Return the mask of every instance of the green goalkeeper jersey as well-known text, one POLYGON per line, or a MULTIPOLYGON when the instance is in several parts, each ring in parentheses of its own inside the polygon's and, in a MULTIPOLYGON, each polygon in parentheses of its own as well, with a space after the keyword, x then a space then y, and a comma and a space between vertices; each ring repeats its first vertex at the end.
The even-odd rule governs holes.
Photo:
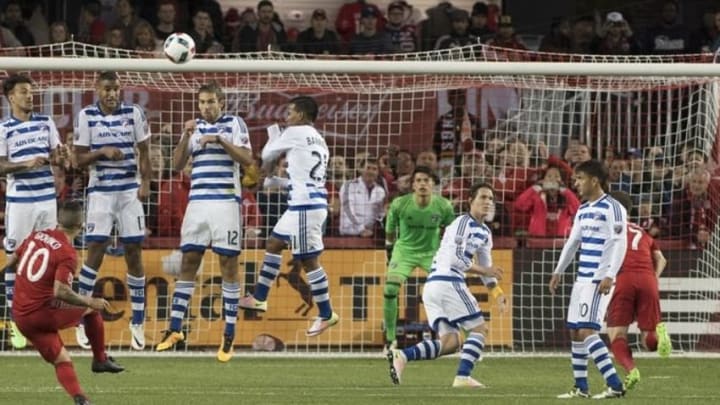
POLYGON ((392 254, 399 253, 405 255, 432 255, 438 250, 440 239, 440 228, 449 225, 455 218, 453 207, 449 200, 441 196, 433 195, 428 206, 420 207, 416 202, 413 194, 408 194, 397 198, 391 204, 387 217, 385 229, 388 235, 398 233, 392 254))

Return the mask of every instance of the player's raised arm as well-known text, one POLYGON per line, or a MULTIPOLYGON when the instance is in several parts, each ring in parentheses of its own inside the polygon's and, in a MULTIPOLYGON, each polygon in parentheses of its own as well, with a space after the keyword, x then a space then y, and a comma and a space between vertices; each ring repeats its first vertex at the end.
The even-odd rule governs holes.
POLYGON ((296 133, 293 127, 288 127, 278 138, 269 138, 262 151, 261 156, 263 163, 263 169, 266 165, 270 165, 283 154, 292 149, 295 144, 296 133))
POLYGON ((173 166, 174 170, 179 171, 183 170, 186 165, 191 153, 189 145, 189 141, 196 129, 196 121, 193 119, 185 122, 184 129, 179 141, 174 150, 173 155, 173 166))

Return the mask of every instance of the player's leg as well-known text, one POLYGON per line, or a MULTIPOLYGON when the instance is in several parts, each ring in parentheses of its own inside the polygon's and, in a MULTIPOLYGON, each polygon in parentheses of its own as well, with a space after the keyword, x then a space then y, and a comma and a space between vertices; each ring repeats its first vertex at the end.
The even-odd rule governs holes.
MULTIPOLYGON (((13 255, 15 250, 32 231, 34 226, 36 213, 33 204, 21 203, 7 202, 5 222, 6 226, 6 236, 4 240, 4 246, 7 256, 7 262, 13 255)), ((4 272, 5 289, 8 314, 10 314, 10 335, 11 344, 14 348, 19 349, 26 347, 27 341, 12 319, 12 306, 14 295, 14 288, 16 273, 16 269, 6 265, 4 272)))
POLYGON ((58 332, 44 332, 33 336, 31 340, 33 346, 37 349, 44 360, 54 366, 57 380, 63 388, 77 403, 83 399, 87 401, 87 397, 81 389, 79 381, 69 354, 64 347, 58 332))
POLYGON ((583 341, 578 334, 578 323, 580 319, 580 308, 581 284, 576 282, 573 286, 568 307, 567 326, 569 330, 571 343, 571 366, 573 371, 574 383, 573 387, 569 392, 556 396, 561 399, 578 398, 589 398, 589 388, 587 376, 588 352, 583 341))
POLYGON ((411 258, 398 251, 394 251, 388 269, 383 290, 383 319, 385 330, 385 336, 386 344, 391 347, 396 345, 397 326, 397 322, 399 311, 399 295, 403 285, 416 266, 416 262, 411 258))
POLYGON ((641 331, 641 340, 645 348, 650 351, 657 351, 660 357, 667 357, 671 354, 672 348, 672 344, 665 325, 661 320, 660 296, 657 279, 654 274, 647 274, 642 281, 637 281, 643 285, 638 288, 637 310, 638 314, 637 316, 638 326, 641 331))
POLYGON ((242 222, 239 203, 231 202, 219 202, 214 204, 219 207, 213 210, 214 214, 211 220, 211 229, 213 234, 212 249, 218 255, 222 274, 222 293, 223 311, 225 319, 225 327, 221 343, 217 353, 217 359, 222 362, 228 362, 234 354, 233 346, 240 294, 240 287, 238 279, 238 257, 241 252, 242 230, 241 226, 242 222))
MULTIPOLYGON (((476 299, 467 286, 465 282, 442 283, 445 284, 452 284, 453 288, 447 291, 447 296, 444 300, 445 314, 451 322, 457 322, 462 329, 468 332, 461 349, 460 360, 455 378, 452 387, 485 388, 483 384, 471 377, 475 363, 481 360, 485 344, 485 338, 488 332, 488 328, 476 299)), ((426 286, 435 282, 429 282, 426 286)))
POLYGON ((145 235, 145 216, 141 202, 137 198, 136 193, 132 191, 118 195, 119 212, 117 216, 120 240, 123 244, 125 251, 124 255, 128 271, 127 276, 127 284, 131 302, 132 318, 129 326, 131 334, 131 347, 136 350, 142 350, 145 346, 144 324, 146 303, 145 298, 145 286, 146 282, 142 260, 142 253, 141 244, 145 235))
POLYGON ((212 240, 212 235, 207 225, 209 217, 212 213, 196 202, 191 200, 186 210, 181 229, 181 246, 182 256, 180 273, 176 282, 173 294, 170 324, 161 341, 156 347, 156 351, 164 351, 172 348, 178 343, 184 341, 185 337, 182 331, 182 322, 194 290, 196 274, 199 268, 205 250, 212 240))
POLYGON ((625 385, 628 390, 632 388, 640 381, 640 374, 636 367, 627 338, 628 325, 630 325, 634 319, 636 311, 636 296, 637 290, 632 278, 621 274, 616 281, 616 286, 609 304, 607 312, 607 331, 610 341, 610 348, 616 361, 625 369, 626 373, 625 385))

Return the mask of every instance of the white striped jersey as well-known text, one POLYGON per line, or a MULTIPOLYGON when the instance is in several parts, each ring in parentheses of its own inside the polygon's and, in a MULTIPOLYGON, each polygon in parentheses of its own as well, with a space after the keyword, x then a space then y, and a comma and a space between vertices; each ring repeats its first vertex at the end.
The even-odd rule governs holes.
POLYGON ((563 249, 555 272, 563 272, 579 248, 577 281, 584 281, 588 282, 601 280, 607 276, 614 277, 617 273, 624 258, 627 242, 627 214, 625 208, 617 201, 605 193, 594 202, 585 202, 579 208, 576 214, 569 238, 563 249))
POLYGON ((136 189, 139 185, 138 180, 138 168, 135 149, 135 145, 149 139, 151 135, 145 115, 140 106, 121 103, 115 111, 109 114, 105 115, 97 104, 90 105, 84 108, 79 112, 75 125, 75 145, 88 147, 91 152, 106 146, 117 147, 124 153, 123 160, 113 161, 103 156, 91 165, 87 192, 110 193, 136 189))
MULTIPOLYGON (((456 218, 445 230, 439 248, 434 257, 428 281, 435 279, 451 281, 463 281, 467 270, 472 266, 474 260, 479 265, 485 267, 493 266, 491 252, 493 245, 491 230, 483 223, 478 223, 470 214, 465 214, 456 218)), ((481 277, 485 285, 491 282, 497 282, 496 277, 481 277)))
POLYGON ((191 184, 189 200, 233 200, 241 202, 241 172, 239 163, 235 162, 232 158, 219 143, 207 143, 204 149, 200 147, 200 141, 203 136, 219 135, 232 144, 239 147, 251 150, 248 128, 243 120, 237 116, 225 114, 212 123, 200 118, 196 119, 196 128, 189 141, 189 146, 192 159, 191 184))
MULTIPOLYGON (((51 151, 57 148, 60 144, 59 135, 55 124, 49 116, 32 113, 28 121, 21 121, 11 116, 0 123, 0 156, 5 157, 11 163, 23 161, 38 157, 49 158, 51 151)), ((7 176, 6 202, 30 203, 56 199, 56 193, 53 175, 49 164, 35 169, 10 173, 7 176)))
POLYGON ((324 138, 312 125, 299 125, 286 128, 279 137, 267 143, 263 149, 262 154, 263 161, 271 161, 275 160, 285 153, 288 166, 287 171, 290 181, 288 188, 288 210, 327 209, 327 192, 325 186, 329 151, 324 138))

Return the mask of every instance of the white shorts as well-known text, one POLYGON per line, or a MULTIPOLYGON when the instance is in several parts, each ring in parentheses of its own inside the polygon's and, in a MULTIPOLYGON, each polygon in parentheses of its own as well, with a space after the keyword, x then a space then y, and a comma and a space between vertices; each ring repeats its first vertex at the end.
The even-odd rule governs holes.
POLYGON ((288 209, 282 215, 273 229, 272 236, 278 239, 286 241, 289 245, 295 259, 305 259, 315 257, 322 253, 324 248, 322 236, 323 228, 327 215, 327 209, 299 210, 292 210, 288 209))
POLYGON ((589 329, 600 330, 609 303, 614 289, 614 285, 609 294, 605 295, 601 294, 598 290, 599 282, 578 282, 576 281, 573 286, 570 301, 568 308, 567 325, 568 329, 589 329))
POLYGON ((137 190, 133 189, 129 191, 109 193, 92 192, 88 194, 86 221, 86 240, 94 242, 104 242, 108 240, 112 232, 113 224, 117 225, 119 240, 124 243, 141 243, 145 235, 145 217, 142 204, 137 197, 137 190))
POLYGON ((57 225, 57 205, 56 200, 48 200, 30 203, 6 202, 5 224, 6 236, 4 240, 4 248, 8 254, 13 253, 26 237, 34 230, 54 229, 57 225))
POLYGON ((429 280, 424 284, 422 297, 425 310, 428 321, 432 329, 436 332, 440 332, 439 323, 443 322, 456 329, 471 330, 484 323, 484 318, 476 300, 464 281, 441 281, 429 280))
POLYGON ((242 230, 241 205, 234 201, 218 201, 196 200, 188 202, 181 229, 181 248, 182 252, 193 251, 204 252, 208 246, 212 246, 213 252, 225 256, 238 256, 241 250, 242 230))

